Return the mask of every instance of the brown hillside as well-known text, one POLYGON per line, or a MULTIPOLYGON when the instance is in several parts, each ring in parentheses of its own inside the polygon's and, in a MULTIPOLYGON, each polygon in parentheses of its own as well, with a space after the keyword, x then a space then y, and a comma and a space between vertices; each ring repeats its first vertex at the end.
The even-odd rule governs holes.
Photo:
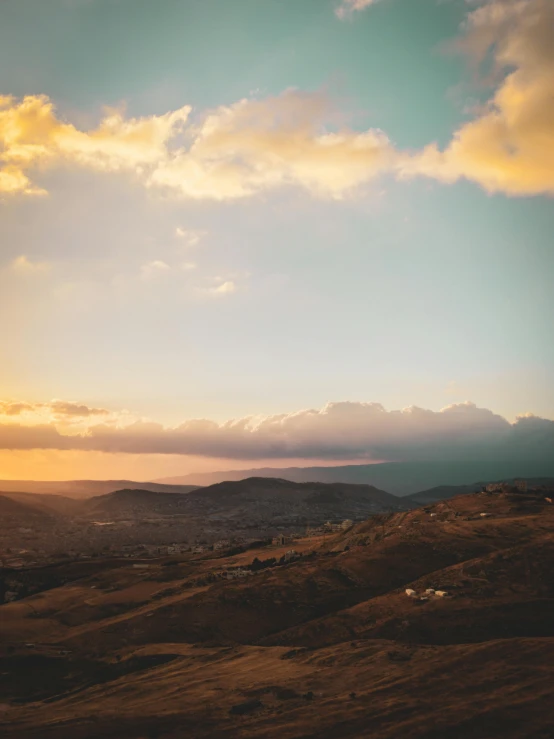
MULTIPOLYGON (((426 508, 377 516, 337 536, 294 542, 300 558, 279 564, 287 545, 228 556, 213 553, 144 562, 109 560, 55 566, 57 576, 66 583, 0 607, 3 628, 0 650, 9 667, 0 683, 0 728, 6 737, 93 739, 99 736, 117 739, 251 737, 303 739, 371 737, 421 739, 468 738, 549 739, 554 721, 554 583, 554 507, 542 494, 496 495, 472 494, 426 508), (221 579, 226 568, 249 567, 256 557, 262 561, 253 574, 237 580, 221 579), (444 589, 449 595, 419 600, 427 588, 444 589), (416 590, 417 598, 407 597, 406 588, 416 590)), ((37 577, 32 570, 9 577, 37 577)))

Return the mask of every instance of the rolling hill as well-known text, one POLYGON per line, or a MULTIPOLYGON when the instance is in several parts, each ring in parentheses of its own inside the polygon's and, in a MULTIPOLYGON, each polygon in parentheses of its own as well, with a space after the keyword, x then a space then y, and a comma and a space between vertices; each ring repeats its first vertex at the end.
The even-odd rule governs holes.
POLYGON ((335 483, 298 483, 276 478, 253 477, 239 481, 228 481, 197 490, 187 496, 187 503, 202 515, 231 517, 239 519, 245 517, 255 517, 268 522, 278 522, 284 519, 296 518, 318 520, 366 517, 371 514, 385 511, 402 509, 404 506, 398 498, 372 486, 335 483))
POLYGON ((142 490, 122 490, 89 499, 82 509, 92 515, 171 515, 178 514, 223 521, 230 525, 248 520, 255 524, 275 525, 295 521, 322 523, 329 519, 364 518, 373 513, 402 509, 406 507, 398 498, 371 486, 315 483, 296 483, 285 480, 266 478, 250 478, 245 480, 226 482, 199 489, 183 495, 142 490))

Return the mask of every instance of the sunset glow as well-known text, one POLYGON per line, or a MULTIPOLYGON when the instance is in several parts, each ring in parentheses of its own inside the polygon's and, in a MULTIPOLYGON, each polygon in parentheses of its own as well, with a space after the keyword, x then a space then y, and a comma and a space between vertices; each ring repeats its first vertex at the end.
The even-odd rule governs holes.
POLYGON ((407 460, 494 451, 500 457, 539 437, 542 455, 554 450, 553 258, 554 130, 554 5, 548 0, 413 3, 400 0, 287 3, 216 0, 153 4, 91 0, 7 1, 0 11, 0 318, 3 341, 0 404, 1 478, 133 477, 145 479, 194 471, 249 466, 407 460), (443 439, 460 448, 439 449, 443 439), (103 44, 105 28, 114 43, 103 44))

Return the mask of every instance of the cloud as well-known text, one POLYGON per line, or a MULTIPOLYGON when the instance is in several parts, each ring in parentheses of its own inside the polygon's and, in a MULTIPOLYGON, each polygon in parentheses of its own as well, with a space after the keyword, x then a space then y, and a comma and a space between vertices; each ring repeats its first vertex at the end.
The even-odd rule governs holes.
MULTIPOLYGON (((19 167, 6 165, 0 171, 0 194, 9 194, 22 193, 26 195, 45 195, 48 193, 45 190, 33 184, 30 180, 19 167)), ((2 159, 0 155, 0 163, 2 159)))
POLYGON ((21 255, 14 259, 11 264, 13 270, 22 273, 35 273, 48 271, 50 267, 47 262, 33 262, 25 255, 21 255))
MULTIPOLYGON (((37 95, 22 98, 0 97, 0 193, 36 195, 44 192, 33 180, 40 170, 69 163, 105 172, 127 172, 145 186, 182 199, 222 201, 247 198, 285 187, 301 188, 315 197, 340 200, 357 192, 378 176, 386 173, 401 179, 424 175, 449 184, 467 178, 489 191, 517 195, 554 194, 554 2, 550 0, 482 0, 468 15, 454 47, 468 55, 477 68, 491 64, 495 90, 473 119, 460 126, 444 149, 433 143, 414 153, 395 148, 385 133, 375 128, 358 131, 348 127, 325 94, 292 89, 262 99, 248 98, 193 115, 189 105, 159 116, 126 118, 122 110, 109 110, 97 128, 84 132, 59 118, 49 97, 37 95)), ((174 236, 192 247, 200 242, 201 234, 177 226, 174 236)), ((339 15, 360 10, 372 4, 366 0, 345 0, 338 10, 339 15)))
POLYGON ((44 406, 57 416, 62 417, 66 416, 73 417, 79 417, 81 418, 95 416, 102 416, 109 415, 109 411, 102 408, 92 408, 85 405, 69 401, 55 400, 44 406))
POLYGON ((61 435, 52 424, 46 424, 30 426, 14 423, 9 424, 0 424, 0 448, 11 450, 46 449, 51 449, 62 450, 75 448, 75 438, 61 435))
POLYGON ((155 260, 145 264, 141 268, 141 275, 142 279, 148 280, 156 277, 169 271, 170 269, 168 264, 160 260, 155 260))
POLYGON ((188 230, 178 226, 175 230, 175 236, 179 239, 181 239, 186 246, 192 247, 197 246, 206 235, 206 231, 194 230, 188 230))
MULTIPOLYGON (((146 281, 155 279, 170 272, 173 268, 169 264, 161 260, 155 260, 142 265, 140 272, 140 278, 146 281)), ((183 271, 188 272, 196 269, 197 265, 192 262, 181 262, 177 268, 183 271)))
MULTIPOLYGON (((269 189, 290 185, 301 187, 318 196, 339 198, 388 168, 393 150, 386 136, 375 128, 360 132, 337 126, 331 104, 324 94, 288 90, 280 95, 259 100, 247 99, 207 112, 196 123, 189 122, 190 106, 159 116, 125 119, 121 111, 111 111, 94 131, 81 131, 57 118, 52 102, 45 96, 28 96, 20 100, 10 97, 0 99, 0 162, 4 192, 31 194, 39 191, 27 176, 29 171, 69 163, 107 172, 129 171, 148 187, 160 188, 181 198, 221 200, 244 198, 269 189)), ((202 235, 178 227, 175 235, 195 245, 202 235)))
POLYGON ((0 191, 5 193, 44 194, 44 190, 34 185, 25 172, 68 162, 98 170, 109 171, 128 170, 140 175, 144 167, 158 162, 167 154, 167 142, 176 137, 189 116, 190 107, 186 106, 164 115, 125 119, 121 111, 109 110, 97 128, 87 132, 78 130, 73 124, 63 122, 56 116, 53 104, 46 95, 31 95, 19 100, 11 96, 0 96, 0 191))
POLYGON ((356 11, 361 11, 381 1, 379 0, 343 0, 342 4, 335 11, 336 14, 341 20, 351 15, 356 11))
POLYGON ((225 295, 233 293, 237 290, 236 284, 232 280, 228 280, 223 282, 219 285, 215 287, 209 288, 204 292, 216 296, 225 295))
POLYGON ((456 47, 469 55, 477 64, 492 57, 493 74, 502 78, 494 94, 477 117, 459 128, 448 145, 442 152, 435 143, 413 156, 407 157, 401 168, 403 176, 424 175, 449 183, 464 178, 476 182, 489 192, 501 192, 512 195, 554 194, 554 3, 550 0, 497 0, 485 4, 470 13, 456 47))
POLYGON ((325 95, 288 90, 280 95, 259 100, 244 99, 232 105, 218 108, 207 115, 193 130, 193 138, 190 147, 177 153, 154 169, 149 180, 149 185, 164 188, 187 198, 224 200, 248 197, 263 191, 288 185, 299 186, 318 196, 340 198, 386 169, 393 150, 386 136, 375 128, 359 133, 346 128, 333 130, 333 110, 325 95))
POLYGON ((97 416, 105 416, 110 415, 110 411, 102 408, 96 408, 71 401, 65 401, 55 399, 49 402, 34 403, 19 401, 0 401, 0 415, 13 416, 18 416, 24 414, 46 414, 54 416, 57 420, 62 420, 66 418, 87 418, 97 416))
POLYGON ((11 416, 19 415, 26 412, 31 412, 34 410, 34 406, 31 404, 23 402, 0 401, 0 415, 4 415, 11 416))
POLYGON ((0 449, 66 449, 136 454, 176 454, 241 460, 268 459, 299 459, 419 461, 478 460, 550 460, 554 451, 554 421, 529 415, 518 417, 513 424, 489 410, 480 408, 471 403, 453 404, 437 412, 416 407, 389 412, 379 403, 342 402, 329 404, 321 409, 258 418, 249 417, 218 423, 204 419, 192 419, 170 429, 149 421, 139 421, 126 425, 107 423, 90 426, 81 434, 63 435, 54 423, 33 426, 10 423, 0 424, 0 449))

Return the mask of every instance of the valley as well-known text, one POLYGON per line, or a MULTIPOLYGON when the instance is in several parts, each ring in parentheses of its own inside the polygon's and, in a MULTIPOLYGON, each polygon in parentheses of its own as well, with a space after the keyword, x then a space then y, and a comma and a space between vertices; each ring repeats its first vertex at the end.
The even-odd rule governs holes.
POLYGON ((412 504, 371 486, 346 484, 298 483, 278 479, 250 478, 244 481, 223 483, 183 493, 135 489, 123 489, 81 500, 54 494, 37 494, 10 492, 0 494, 0 559, 9 567, 49 563, 61 558, 111 556, 148 556, 216 546, 220 548, 247 544, 261 539, 267 540, 280 534, 299 535, 328 523, 328 531, 346 520, 360 521, 376 513, 408 509, 412 504))

